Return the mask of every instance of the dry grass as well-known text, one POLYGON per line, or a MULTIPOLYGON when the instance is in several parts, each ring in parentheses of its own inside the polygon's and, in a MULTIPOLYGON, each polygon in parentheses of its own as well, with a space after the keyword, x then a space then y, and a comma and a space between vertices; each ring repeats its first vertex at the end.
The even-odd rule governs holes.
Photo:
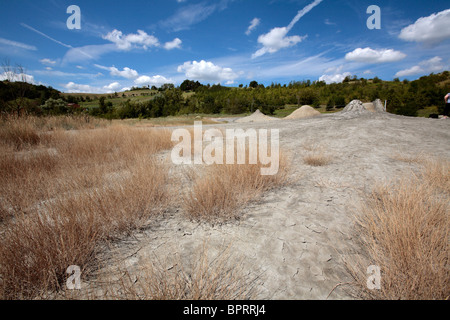
POLYGON ((156 161, 154 154, 171 147, 170 132, 162 130, 153 131, 114 126, 104 129, 70 132, 58 130, 52 133, 37 132, 38 136, 47 135, 35 145, 29 143, 25 149, 19 152, 4 144, 0 158, 0 220, 4 221, 0 226, 0 297, 5 299, 16 298, 32 298, 45 292, 59 289, 65 277, 65 271, 69 265, 79 265, 87 276, 94 263, 96 252, 104 241, 125 235, 147 223, 166 206, 168 197, 167 185, 168 176, 167 169, 156 161))
POLYGON ((448 250, 450 221, 449 216, 450 205, 449 196, 450 170, 449 161, 427 160, 423 162, 422 174, 418 175, 413 175, 409 178, 404 178, 394 184, 377 186, 368 198, 358 221, 361 232, 363 245, 368 255, 369 264, 380 266, 382 289, 370 291, 366 287, 367 276, 363 267, 361 272, 353 271, 355 277, 361 285, 363 297, 379 299, 448 299, 450 295, 450 275, 448 250))
POLYGON ((275 175, 269 175, 265 176, 261 175, 261 164, 241 164, 213 165, 209 167, 205 173, 194 180, 194 184, 191 191, 184 197, 183 206, 189 218, 196 220, 224 221, 239 217, 239 208, 241 208, 250 201, 255 199, 264 192, 281 186, 287 182, 288 166, 286 157, 280 154, 279 172, 275 175))
POLYGON ((11 117, 9 117, 0 121, 0 143, 2 146, 4 148, 9 146, 15 150, 20 150, 30 146, 34 146, 39 144, 41 140, 40 136, 36 127, 35 119, 33 118, 18 119, 11 117))
POLYGON ((2 148, 9 147, 15 150, 20 150, 36 146, 48 138, 48 131, 56 130, 89 129, 108 126, 108 121, 104 120, 95 119, 88 116, 65 116, 43 117, 25 116, 18 118, 14 116, 5 116, 0 119, 0 144, 2 148))
POLYGON ((307 154, 303 157, 304 163, 310 166, 320 167, 321 166, 325 166, 331 163, 332 157, 328 154, 325 146, 312 140, 307 140, 302 145, 303 149, 307 151, 307 154))
POLYGON ((425 153, 421 153, 412 155, 405 153, 397 153, 392 156, 392 159, 410 164, 418 164, 422 162, 426 159, 426 155, 425 153))
MULTIPOLYGON (((98 258, 108 242, 129 235, 135 230, 146 226, 175 199, 170 198, 169 170, 158 161, 157 153, 170 149, 173 145, 170 131, 154 129, 139 129, 127 126, 105 126, 98 129, 69 131, 54 123, 55 119, 25 118, 11 119, 2 122, 0 133, 5 138, 0 145, 0 299, 28 299, 53 297, 54 293, 63 291, 67 268, 72 265, 80 266, 84 281, 91 278, 101 263, 98 258)), ((210 261, 205 254, 190 265, 180 262, 169 272, 154 263, 149 263, 137 286, 123 281, 119 296, 109 295, 104 297, 116 299, 246 299, 250 297, 246 277, 236 273, 235 265, 230 265, 224 255, 210 261)), ((261 176, 261 165, 221 165, 208 167, 202 176, 191 175, 193 188, 183 200, 190 218, 208 219, 237 217, 237 209, 267 190, 278 186, 286 182, 287 168, 285 158, 281 156, 279 173, 274 176, 261 176)))
POLYGON ((122 267, 114 274, 115 280, 110 280, 112 274, 108 271, 108 279, 103 280, 97 288, 93 288, 91 296, 95 296, 95 299, 122 300, 219 300, 246 300, 254 298, 257 292, 255 288, 257 279, 252 279, 246 275, 239 260, 232 254, 229 247, 222 250, 216 254, 212 254, 208 244, 203 244, 202 248, 195 250, 195 255, 188 257, 183 257, 179 254, 167 256, 163 262, 156 256, 151 259, 147 258, 140 266, 139 270, 132 272, 122 267))
POLYGON ((321 151, 317 152, 317 151, 312 153, 305 156, 304 158, 304 162, 308 165, 317 167, 324 166, 325 166, 331 163, 331 157, 321 151))

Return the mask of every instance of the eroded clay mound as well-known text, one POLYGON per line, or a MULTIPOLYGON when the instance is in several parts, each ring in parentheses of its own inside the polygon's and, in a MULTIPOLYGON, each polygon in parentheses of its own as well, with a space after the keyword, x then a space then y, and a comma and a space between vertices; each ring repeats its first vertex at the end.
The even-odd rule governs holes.
POLYGON ((263 114, 260 110, 257 110, 256 112, 249 116, 235 121, 237 123, 244 123, 261 122, 276 121, 281 119, 267 116, 263 114))
POLYGON ((321 113, 310 106, 306 105, 295 111, 290 115, 285 118, 287 120, 297 119, 306 118, 317 116, 321 114, 321 113))
POLYGON ((360 100, 353 100, 344 108, 343 112, 350 113, 358 113, 356 114, 362 113, 366 113, 371 112, 367 110, 364 105, 360 100))

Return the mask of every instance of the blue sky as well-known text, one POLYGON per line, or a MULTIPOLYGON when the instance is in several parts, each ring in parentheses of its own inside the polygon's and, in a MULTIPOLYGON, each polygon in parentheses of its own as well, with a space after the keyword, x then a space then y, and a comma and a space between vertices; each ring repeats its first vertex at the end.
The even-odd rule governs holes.
MULTIPOLYGON (((412 80, 424 75, 450 69, 450 5, 448 1, 330 0, 141 0, 118 1, 0 0, 0 60, 22 65, 26 70, 27 78, 37 84, 49 85, 64 92, 89 92, 102 93, 119 91, 135 86, 151 85, 159 86, 165 83, 179 84, 186 79, 232 86, 245 85, 254 80, 267 85, 273 82, 285 84, 293 80, 323 80, 327 82, 340 82, 348 75, 369 78, 378 77, 389 81, 396 77, 412 80), (369 29, 366 22, 372 14, 366 11, 371 4, 381 8, 381 29, 369 29), (77 5, 81 11, 81 29, 69 29, 67 7, 77 5)), ((0 79, 6 75, 0 70, 0 79)))

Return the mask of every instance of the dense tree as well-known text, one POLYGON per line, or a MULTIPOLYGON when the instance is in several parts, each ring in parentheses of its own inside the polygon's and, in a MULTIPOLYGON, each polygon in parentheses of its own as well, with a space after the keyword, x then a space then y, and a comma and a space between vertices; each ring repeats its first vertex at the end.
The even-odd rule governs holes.
POLYGON ((249 85, 250 88, 257 88, 259 84, 258 83, 257 81, 251 81, 249 85))
POLYGON ((180 85, 180 88, 181 90, 186 92, 189 91, 194 91, 198 88, 202 86, 198 81, 186 80, 180 85))

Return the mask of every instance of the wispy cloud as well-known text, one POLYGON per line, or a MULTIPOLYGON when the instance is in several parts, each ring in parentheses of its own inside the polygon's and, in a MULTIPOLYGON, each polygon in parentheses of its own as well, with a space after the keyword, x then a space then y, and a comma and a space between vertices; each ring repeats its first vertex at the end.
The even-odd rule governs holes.
POLYGON ((250 23, 250 25, 245 33, 246 35, 250 35, 253 30, 260 24, 261 20, 258 18, 254 18, 250 23))
POLYGON ((20 25, 42 36, 58 44, 67 48, 73 48, 73 47, 55 39, 40 31, 24 23, 21 23, 20 25))
POLYGON ((428 60, 425 60, 414 66, 410 68, 406 69, 400 71, 395 74, 395 77, 405 77, 409 76, 422 74, 434 72, 439 72, 443 71, 450 66, 445 66, 442 59, 439 55, 428 60))
POLYGON ((46 65, 50 65, 52 66, 56 64, 56 61, 49 59, 45 58, 45 59, 38 60, 43 64, 46 65))
POLYGON ((68 50, 64 57, 62 61, 64 65, 64 63, 83 63, 87 61, 99 59, 102 55, 112 52, 119 51, 115 44, 105 44, 103 45, 90 45, 77 48, 72 48, 68 50))
POLYGON ((36 51, 37 49, 35 46, 29 45, 23 43, 10 40, 2 38, 0 38, 0 44, 2 44, 19 48, 27 50, 36 51))
POLYGON ((79 55, 83 55, 86 60, 86 58, 91 59, 95 58, 92 56, 86 51, 81 48, 75 48, 70 45, 64 43, 60 41, 55 39, 44 33, 24 23, 21 23, 20 25, 44 37, 64 47, 72 49, 68 51, 75 50, 79 55))
POLYGON ((159 23, 162 28, 167 29, 175 32, 190 29, 192 26, 205 20, 215 12, 220 11, 226 9, 228 4, 231 0, 221 0, 209 5, 205 2, 194 4, 190 4, 182 7, 177 10, 174 15, 163 21, 159 23))

